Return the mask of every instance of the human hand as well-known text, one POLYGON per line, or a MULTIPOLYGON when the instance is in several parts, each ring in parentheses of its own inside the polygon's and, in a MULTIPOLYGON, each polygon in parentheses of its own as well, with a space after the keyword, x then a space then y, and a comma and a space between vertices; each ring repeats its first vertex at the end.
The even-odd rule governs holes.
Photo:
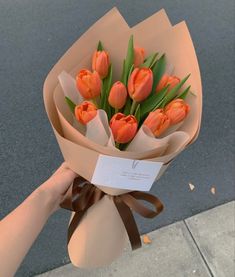
POLYGON ((69 187, 72 185, 73 181, 78 175, 69 168, 65 162, 53 173, 51 177, 40 186, 38 187, 37 191, 44 194, 47 198, 49 202, 48 201, 52 213, 59 209, 60 205, 63 201, 65 197, 65 195, 69 187))

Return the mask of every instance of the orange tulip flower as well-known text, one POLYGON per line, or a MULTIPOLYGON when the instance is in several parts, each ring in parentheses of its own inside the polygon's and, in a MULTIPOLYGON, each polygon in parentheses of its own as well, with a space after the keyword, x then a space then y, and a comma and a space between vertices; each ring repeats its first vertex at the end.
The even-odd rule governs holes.
POLYGON ((176 99, 172 101, 165 107, 165 113, 169 118, 171 122, 172 125, 176 124, 184 120, 188 113, 189 113, 190 107, 183 99, 176 99))
POLYGON ((112 131, 114 138, 114 140, 118 143, 126 143, 132 140, 134 137, 137 131, 138 125, 136 118, 132 115, 127 115, 127 116, 121 113, 117 113, 111 118, 110 123, 110 127, 112 131))
POLYGON ((149 113, 148 117, 145 120, 143 124, 147 126, 152 132, 155 136, 155 137, 159 137, 161 134, 165 132, 170 125, 170 120, 166 114, 165 114, 163 109, 158 109, 154 111, 149 113))
POLYGON ((122 82, 118 81, 114 83, 110 91, 108 101, 111 106, 116 109, 120 109, 125 105, 127 96, 127 90, 125 86, 122 82))
POLYGON ((79 105, 76 106, 74 111, 76 119, 82 124, 86 124, 96 116, 97 112, 97 107, 92 103, 88 101, 84 101, 79 105))
POLYGON ((139 102, 143 101, 144 100, 148 97, 151 92, 153 83, 153 74, 150 68, 135 68, 130 77, 128 81, 128 91, 130 96, 134 101, 139 102))
POLYGON ((174 76, 170 76, 166 74, 161 78, 161 79, 158 84, 156 88, 156 92, 158 92, 162 90, 162 89, 168 85, 169 85, 168 91, 169 91, 174 87, 180 82, 180 79, 178 77, 174 76))
POLYGON ((105 78, 108 75, 109 65, 110 64, 109 57, 108 53, 105 51, 95 51, 93 55, 92 62, 92 69, 98 72, 100 76, 101 79, 105 78))
POLYGON ((137 46, 135 46, 134 49, 134 67, 138 67, 139 66, 144 62, 145 56, 145 49, 137 46))
POLYGON ((100 95, 101 89, 101 80, 98 73, 96 71, 92 72, 88 70, 84 69, 82 69, 78 74, 76 77, 76 81, 77 87, 81 95, 86 99, 91 99, 96 97, 100 95))

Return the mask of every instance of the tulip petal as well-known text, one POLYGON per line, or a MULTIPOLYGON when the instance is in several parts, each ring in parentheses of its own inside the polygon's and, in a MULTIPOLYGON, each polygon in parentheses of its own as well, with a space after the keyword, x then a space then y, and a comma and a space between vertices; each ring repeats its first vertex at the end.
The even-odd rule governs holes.
POLYGON ((140 75, 140 73, 136 79, 135 87, 134 92, 132 95, 132 97, 135 101, 140 102, 146 99, 149 95, 151 91, 153 82, 152 75, 151 73, 151 77, 148 73, 148 75, 144 75, 139 78, 138 78, 140 75))
POLYGON ((115 142, 120 143, 126 143, 133 139, 134 135, 135 136, 138 126, 138 124, 136 118, 132 115, 125 116, 123 113, 117 113, 111 118, 110 123, 110 127, 112 131, 114 138, 115 142))
POLYGON ((140 102, 147 98, 151 92, 152 88, 153 80, 153 74, 150 68, 135 68, 130 77, 128 81, 128 91, 130 96, 134 101, 139 102, 140 102))

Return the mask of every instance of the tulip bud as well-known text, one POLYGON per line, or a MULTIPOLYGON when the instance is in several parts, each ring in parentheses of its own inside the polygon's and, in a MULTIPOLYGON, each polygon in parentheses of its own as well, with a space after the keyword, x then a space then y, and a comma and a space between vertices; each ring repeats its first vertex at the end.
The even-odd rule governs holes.
POLYGON ((98 72, 100 76, 101 79, 105 78, 108 74, 109 66, 110 62, 109 61, 109 56, 107 52, 105 51, 95 51, 93 55, 92 62, 92 69, 98 72))
POLYGON ((174 76, 170 76, 165 74, 161 79, 158 84, 156 88, 156 92, 158 92, 162 90, 164 88, 169 85, 168 91, 169 91, 177 85, 180 81, 180 79, 178 77, 174 76))
POLYGON ((79 105, 75 107, 75 111, 74 111, 76 119, 82 124, 86 124, 96 116, 97 112, 97 107, 92 103, 88 101, 84 101, 79 105))
POLYGON ((101 89, 101 80, 98 73, 95 70, 93 73, 88 70, 84 69, 82 69, 78 74, 76 77, 76 79, 77 87, 80 93, 85 99, 89 99, 94 98, 100 95, 101 89))
POLYGON ((143 101, 144 100, 148 97, 151 92, 153 83, 153 74, 150 68, 135 68, 130 77, 128 81, 128 91, 130 96, 134 101, 139 102, 143 101))
POLYGON ((172 101, 165 107, 165 113, 169 118, 171 122, 172 125, 174 125, 184 120, 188 113, 189 113, 190 107, 183 99, 176 99, 172 101))
POLYGON ((116 109, 120 109, 125 105, 127 96, 127 91, 125 86, 122 82, 118 81, 114 83, 110 91, 108 101, 111 106, 116 109))
POLYGON ((110 127, 112 131, 114 138, 114 140, 118 143, 126 143, 133 139, 137 131, 138 125, 136 118, 132 115, 127 115, 127 116, 121 113, 117 113, 111 118, 110 123, 110 127))
POLYGON ((144 62, 145 54, 145 49, 137 46, 135 46, 134 49, 134 67, 138 67, 139 66, 144 62))
POLYGON ((147 126, 152 132, 155 136, 155 137, 159 137, 160 135, 166 131, 166 130, 170 125, 170 120, 166 114, 164 113, 163 109, 158 109, 154 111, 149 113, 148 117, 145 120, 143 124, 147 126))

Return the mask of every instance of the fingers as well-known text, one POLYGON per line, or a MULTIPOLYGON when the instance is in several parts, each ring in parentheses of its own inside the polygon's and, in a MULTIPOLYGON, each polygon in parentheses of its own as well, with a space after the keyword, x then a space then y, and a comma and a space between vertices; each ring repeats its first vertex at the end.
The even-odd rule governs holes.
POLYGON ((52 187, 56 187, 56 189, 61 193, 59 194, 64 194, 71 185, 72 184, 74 179, 78 176, 75 172, 70 169, 66 163, 62 163, 61 165, 51 177, 50 179, 50 183, 52 187))
POLYGON ((72 171, 75 175, 76 174, 76 176, 74 178, 78 175, 77 174, 70 169, 66 162, 63 162, 60 166, 52 175, 53 176, 57 174, 59 174, 65 171, 66 170, 72 171))
POLYGON ((63 162, 60 167, 61 168, 66 169, 70 169, 67 163, 65 162, 63 162))
POLYGON ((73 182, 74 178, 75 178, 79 175, 78 174, 71 170, 68 166, 66 162, 65 162, 60 166, 60 170, 61 174, 62 172, 66 175, 67 175, 68 180, 72 180, 73 182))
POLYGON ((62 173, 63 173, 63 174, 65 177, 65 179, 73 181, 73 180, 79 175, 75 173, 75 172, 68 168, 64 168, 62 173))

